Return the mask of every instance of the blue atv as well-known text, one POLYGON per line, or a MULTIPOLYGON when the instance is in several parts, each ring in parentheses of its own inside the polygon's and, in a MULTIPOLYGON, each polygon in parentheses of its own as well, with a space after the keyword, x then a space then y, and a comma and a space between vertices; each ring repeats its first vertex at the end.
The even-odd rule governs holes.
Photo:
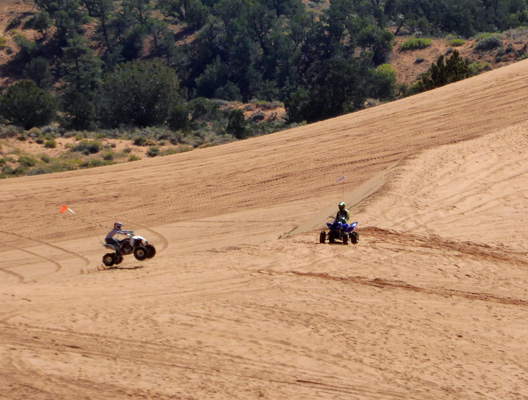
POLYGON ((333 223, 327 223, 327 226, 329 229, 328 235, 325 230, 320 233, 320 243, 325 244, 327 236, 328 236, 328 242, 332 244, 337 240, 342 242, 342 244, 347 245, 350 240, 353 244, 357 244, 359 240, 359 236, 358 232, 354 230, 358 223, 359 222, 354 222, 350 224, 345 223, 344 221, 335 219, 333 223))

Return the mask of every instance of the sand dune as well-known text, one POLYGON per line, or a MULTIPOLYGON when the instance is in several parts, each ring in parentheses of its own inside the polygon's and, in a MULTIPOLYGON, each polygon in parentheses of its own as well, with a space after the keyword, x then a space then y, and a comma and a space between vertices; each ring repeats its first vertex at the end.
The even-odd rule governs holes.
POLYGON ((527 154, 528 150, 528 60, 433 91, 339 118, 267 136, 178 155, 82 171, 1 181, 0 310, 0 398, 13 399, 171 399, 528 399, 528 284, 527 229, 524 219, 528 212, 527 154), (103 250, 100 241, 115 219, 149 239, 159 252, 152 260, 139 262, 130 257, 117 269, 99 270, 103 250), (354 219, 359 221, 360 243, 351 246, 318 244, 318 232, 343 198, 348 202, 354 219), (59 205, 66 204, 78 214, 58 214, 59 205))

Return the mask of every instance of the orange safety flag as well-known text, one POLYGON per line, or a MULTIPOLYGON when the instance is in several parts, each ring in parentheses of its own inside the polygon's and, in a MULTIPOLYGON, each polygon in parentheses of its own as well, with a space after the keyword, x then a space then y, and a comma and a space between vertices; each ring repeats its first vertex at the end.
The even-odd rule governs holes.
POLYGON ((61 210, 60 208, 59 213, 62 213, 68 210, 68 209, 69 208, 64 205, 62 205, 61 210))

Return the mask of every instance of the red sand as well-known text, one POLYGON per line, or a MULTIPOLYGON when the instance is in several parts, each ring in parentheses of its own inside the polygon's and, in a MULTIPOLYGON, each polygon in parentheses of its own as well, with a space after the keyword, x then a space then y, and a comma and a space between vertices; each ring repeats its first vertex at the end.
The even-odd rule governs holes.
POLYGON ((528 160, 528 61, 523 61, 434 91, 317 124, 236 143, 166 157, 74 172, 0 181, 0 398, 11 399, 422 399, 528 399, 528 271, 527 266, 528 160), (117 219, 151 241, 159 252, 152 260, 138 262, 129 255, 119 269, 98 271, 104 251, 99 241, 117 219), (318 244, 318 232, 343 198, 348 202, 353 219, 359 221, 360 243, 354 246, 318 244), (57 212, 64 203, 79 215, 57 212), (333 183, 344 174, 344 185, 333 183))

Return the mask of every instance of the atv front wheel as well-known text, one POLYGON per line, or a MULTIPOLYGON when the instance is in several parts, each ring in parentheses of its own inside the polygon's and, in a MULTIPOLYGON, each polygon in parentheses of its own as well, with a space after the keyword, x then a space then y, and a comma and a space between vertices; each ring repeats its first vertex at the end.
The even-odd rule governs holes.
POLYGON ((109 267, 113 266, 116 262, 116 254, 114 253, 108 253, 104 255, 102 260, 104 265, 108 267, 109 267))
POLYGON ((352 232, 350 235, 351 242, 354 244, 357 244, 359 240, 359 236, 358 232, 352 232))
POLYGON ((324 244, 326 240, 326 233, 327 232, 324 231, 320 232, 319 242, 322 244, 324 244))
POLYGON ((329 235, 328 239, 330 244, 336 243, 335 242, 336 235, 335 232, 331 231, 330 230, 328 237, 329 235))
POLYGON ((345 233, 344 232, 342 241, 343 245, 348 245, 348 241, 349 237, 347 233, 345 233))
POLYGON ((147 258, 153 258, 156 254, 156 250, 154 246, 149 244, 146 246, 147 254, 147 258))
POLYGON ((137 247, 134 252, 134 255, 137 260, 142 261, 146 259, 147 257, 148 252, 146 248, 144 247, 137 247))

